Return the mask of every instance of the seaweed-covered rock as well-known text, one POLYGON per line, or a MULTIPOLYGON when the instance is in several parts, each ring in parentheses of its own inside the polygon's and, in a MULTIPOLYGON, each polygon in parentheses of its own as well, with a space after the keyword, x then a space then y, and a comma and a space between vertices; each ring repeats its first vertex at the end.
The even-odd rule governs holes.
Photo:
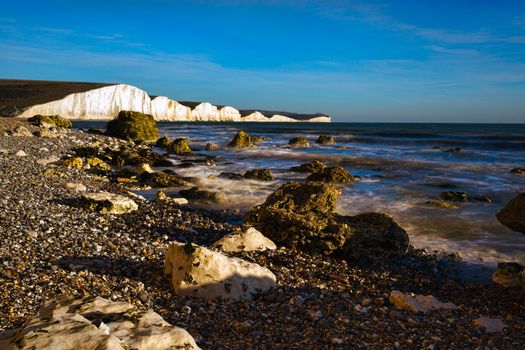
POLYGON ((335 144, 335 140, 332 136, 326 135, 320 135, 316 141, 315 142, 315 143, 323 145, 330 145, 335 144))
POLYGON ((158 131, 157 124, 152 115, 130 111, 121 111, 116 118, 110 121, 107 125, 107 134, 113 136, 124 139, 130 139, 136 141, 153 141, 158 139, 158 131))
POLYGON ((525 234, 525 192, 519 194, 508 203, 497 215, 498 221, 512 230, 518 232, 525 234))
POLYGON ((219 149, 218 145, 217 145, 213 143, 207 143, 205 147, 206 150, 209 151, 215 151, 219 150, 219 149))
POLYGON ((103 214, 121 214, 130 212, 138 209, 138 205, 132 200, 126 197, 119 195, 103 191, 103 192, 83 194, 81 201, 81 206, 89 210, 99 212, 103 214))
POLYGON ((446 191, 448 192, 443 192, 439 194, 440 198, 446 201, 455 202, 465 202, 469 199, 467 193, 455 191, 446 191))
POLYGON ((256 144, 254 140, 250 135, 243 131, 239 131, 228 145, 228 147, 239 148, 245 148, 252 147, 256 144))
POLYGON ((192 151, 190 147, 189 148, 189 143, 187 139, 183 138, 178 138, 180 139, 176 139, 167 146, 167 150, 169 153, 178 154, 192 153, 192 151))
POLYGON ((221 193, 205 190, 198 187, 192 187, 192 188, 180 191, 179 194, 183 197, 187 199, 201 202, 215 204, 219 204, 225 202, 226 198, 221 193))
POLYGON ((296 148, 309 147, 309 143, 307 139, 303 137, 295 137, 295 138, 290 139, 288 143, 290 147, 296 148))
POLYGON ((335 166, 333 167, 328 167, 318 171, 310 175, 305 179, 308 181, 325 182, 340 183, 352 183, 357 180, 345 169, 340 166, 335 166))
POLYGON ((46 128, 50 128, 55 127, 68 129, 72 127, 72 122, 69 120, 61 117, 57 115, 46 116, 40 115, 36 115, 28 119, 29 122, 34 125, 46 128))
POLYGON ((157 172, 153 173, 143 172, 141 175, 141 180, 152 183, 155 187, 178 187, 187 185, 187 182, 180 176, 174 173, 161 172, 157 172))
POLYGON ((253 169, 246 172, 243 177, 247 179, 257 180, 264 181, 274 181, 275 179, 272 174, 270 170, 266 169, 253 169))
POLYGON ((512 169, 511 169, 510 173, 514 174, 525 175, 525 168, 521 167, 517 167, 512 169))
POLYGON ((88 167, 106 171, 111 169, 110 165, 106 163, 101 159, 97 157, 88 157, 86 159, 84 167, 90 166, 88 167))
POLYGON ((163 148, 167 148, 168 146, 171 142, 169 138, 167 137, 162 137, 158 139, 157 140, 155 144, 158 147, 163 148))
POLYGON ((314 160, 307 163, 301 164, 301 165, 290 168, 291 171, 305 173, 314 173, 324 169, 327 167, 325 164, 317 160, 314 160))
POLYGON ((84 165, 84 161, 83 158, 79 157, 70 157, 72 158, 65 159, 63 163, 66 167, 76 169, 82 169, 84 165))

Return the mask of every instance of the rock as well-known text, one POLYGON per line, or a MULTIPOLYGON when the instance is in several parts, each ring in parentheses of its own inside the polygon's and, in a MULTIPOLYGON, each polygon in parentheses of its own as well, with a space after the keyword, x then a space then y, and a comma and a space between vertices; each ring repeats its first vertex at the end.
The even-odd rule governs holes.
POLYGON ((84 165, 84 162, 82 158, 80 157, 73 157, 66 159, 63 163, 66 167, 76 169, 82 169, 84 165))
POLYGON ((53 155, 48 158, 42 159, 37 160, 36 163, 40 165, 48 165, 48 164, 57 162, 61 159, 56 156, 53 155))
POLYGON ((151 173, 146 172, 141 174, 141 179, 150 182, 159 187, 175 187, 186 186, 187 182, 183 178, 178 175, 174 173, 159 172, 151 173))
POLYGON ((159 190, 156 194, 156 201, 161 202, 167 202, 172 204, 181 205, 186 205, 188 204, 188 200, 184 198, 181 197, 175 198, 169 196, 164 192, 159 190))
POLYGON ((303 137, 295 137, 295 138, 290 139, 288 143, 290 147, 296 148, 309 147, 309 143, 307 139, 303 137))
POLYGON ((187 295, 210 299, 218 297, 237 300, 244 299, 250 299, 256 294, 267 291, 275 286, 276 279, 274 274, 268 269, 259 265, 237 258, 231 258, 212 250, 191 244, 174 243, 169 246, 165 256, 164 271, 165 275, 171 276, 172 285, 177 295, 187 295))
POLYGON ((327 167, 325 164, 317 160, 313 160, 313 161, 297 166, 290 168, 291 171, 305 173, 314 173, 324 169, 327 167))
POLYGON ((496 216, 499 222, 514 231, 519 232, 525 234, 525 192, 519 194, 508 203, 496 216))
POLYGON ((440 198, 446 201, 457 202, 465 202, 469 199, 467 194, 463 192, 453 191, 449 191, 447 192, 443 192, 439 194, 440 198))
POLYGON ((275 179, 269 169, 253 169, 246 172, 243 177, 246 179, 258 180, 263 181, 274 181, 275 179))
POLYGON ((425 205, 431 207, 438 207, 442 208, 455 209, 459 208, 459 207, 455 205, 445 201, 437 200, 429 200, 425 202, 425 205))
POLYGON ((85 162, 84 167, 87 168, 94 168, 106 171, 111 170, 111 166, 99 158, 97 157, 89 157, 85 159, 85 162))
POLYGON ((213 143, 207 143, 205 147, 206 150, 209 151, 215 151, 219 150, 219 149, 218 145, 217 145, 213 143))
POLYGON ((54 127, 49 129, 47 128, 42 127, 34 134, 38 137, 45 138, 56 138, 63 134, 60 132, 55 128, 54 127))
POLYGON ((108 135, 124 139, 130 139, 136 141, 148 141, 157 140, 158 136, 158 130, 156 122, 151 115, 138 112, 126 111, 120 111, 117 117, 107 124, 107 133, 108 135))
POLYGON ((327 167, 312 174, 307 177, 305 181, 331 182, 334 183, 342 183, 342 184, 355 182, 356 180, 347 170, 339 166, 335 166, 333 167, 327 167))
POLYGON ((248 134, 243 131, 239 131, 228 145, 228 147, 239 148, 243 148, 252 147, 256 144, 255 143, 252 137, 248 134))
POLYGON ((160 159, 153 161, 152 165, 156 167, 169 167, 173 166, 173 162, 168 159, 160 159))
POLYGON ((146 163, 141 163, 143 164, 138 165, 136 171, 137 169, 137 173, 140 174, 145 172, 148 173, 154 173, 154 172, 150 165, 146 163))
POLYGON ((138 205, 132 200, 126 197, 119 195, 103 191, 103 192, 84 194, 82 197, 82 206, 87 209, 93 211, 99 212, 103 214, 121 214, 130 212, 138 209, 138 205))
POLYGON ((221 178, 232 180, 243 180, 244 178, 244 176, 240 174, 236 173, 227 172, 223 172, 219 174, 218 177, 221 178))
POLYGON ((212 244, 212 246, 226 252, 258 251, 271 250, 277 249, 275 243, 266 237, 260 232, 254 228, 251 227, 243 231, 236 233, 229 234, 212 244))
POLYGON ((18 151, 14 154, 19 157, 26 157, 27 155, 27 153, 25 151, 21 150, 18 151))
POLYGON ((491 333, 495 333, 503 331, 503 329, 507 327, 507 326, 502 320, 498 319, 490 318, 482 316, 474 321, 474 324, 479 327, 485 328, 486 332, 491 333))
POLYGON ((446 309, 454 309, 457 307, 452 303, 443 303, 441 302, 433 296, 429 295, 428 296, 416 295, 414 298, 405 294, 404 294, 397 290, 394 290, 390 293, 389 300, 395 307, 399 309, 404 309, 416 313, 420 312, 425 313, 431 310, 446 309))
POLYGON ((10 132, 11 136, 18 137, 32 137, 33 135, 28 129, 23 126, 20 125, 10 132))
POLYGON ((225 202, 226 198, 221 194, 217 192, 214 192, 202 189, 198 187, 192 187, 192 188, 180 191, 179 194, 186 199, 198 201, 206 203, 215 204, 219 204, 225 202))
POLYGON ((453 153, 458 153, 462 152, 462 148, 460 147, 456 147, 454 148, 450 148, 445 150, 444 152, 453 153))
POLYGON ((518 168, 514 168, 509 172, 513 174, 525 175, 525 168, 521 167, 516 167, 518 168))
POLYGON ((72 122, 69 120, 56 115, 45 116, 41 115, 35 115, 27 120, 33 125, 43 127, 48 129, 54 127, 69 129, 72 127, 72 122))
POLYGON ((167 146, 167 150, 169 153, 178 154, 192 153, 188 140, 183 138, 178 138, 180 139, 176 139, 167 146))
POLYGON ((168 146, 171 142, 169 138, 167 137, 162 137, 158 139, 157 140, 155 144, 158 147, 163 148, 167 148, 168 146))
POLYGON ((525 288, 525 267, 515 262, 505 262, 503 263, 498 263, 497 270, 492 276, 492 280, 496 283, 505 287, 520 287, 525 288))
POLYGON ((82 299, 76 299, 66 296, 58 300, 45 303, 37 316, 29 320, 23 327, 16 329, 6 336, 0 334, 0 349, 37 349, 42 350, 65 349, 104 349, 113 350, 136 349, 147 350, 162 349, 166 350, 175 348, 186 349, 199 349, 194 340, 188 332, 181 328, 173 326, 165 321, 160 315, 151 310, 147 311, 138 311, 130 304, 123 302, 114 302, 98 297, 86 297, 82 299))
POLYGON ((330 145, 335 144, 335 140, 332 136, 326 135, 320 135, 316 141, 315 142, 315 143, 323 145, 330 145))
POLYGON ((63 188, 70 190, 81 192, 85 192, 87 190, 86 186, 80 183, 72 183, 68 182, 63 185, 63 188))

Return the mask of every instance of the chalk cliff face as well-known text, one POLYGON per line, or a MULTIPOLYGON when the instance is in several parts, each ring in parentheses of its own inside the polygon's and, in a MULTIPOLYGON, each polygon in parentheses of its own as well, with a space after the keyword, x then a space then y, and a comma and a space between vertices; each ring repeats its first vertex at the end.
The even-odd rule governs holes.
POLYGON ((146 92, 134 86, 120 84, 98 88, 84 92, 74 93, 58 100, 31 106, 23 110, 17 117, 26 118, 39 114, 46 115, 59 115, 65 118, 79 120, 109 120, 113 118, 122 110, 136 111, 153 115, 156 121, 201 121, 224 122, 292 122, 303 121, 330 122, 330 116, 314 117, 304 120, 297 120, 292 117, 276 114, 270 117, 265 116, 261 112, 255 111, 246 116, 242 117, 240 111, 230 106, 218 107, 207 102, 197 103, 191 103, 192 107, 183 104, 164 96, 159 96, 151 99, 146 92))

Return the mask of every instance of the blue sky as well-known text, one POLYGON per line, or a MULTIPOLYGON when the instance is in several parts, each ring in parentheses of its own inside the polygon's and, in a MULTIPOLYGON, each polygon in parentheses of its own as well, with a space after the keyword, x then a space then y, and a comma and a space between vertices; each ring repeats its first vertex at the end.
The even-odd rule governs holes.
POLYGON ((336 121, 435 122, 525 122, 525 1, 443 1, 433 2, 409 1, 388 1, 374 2, 331 0, 317 1, 297 0, 139 1, 14 1, 0 0, 0 77, 14 78, 127 83, 141 87, 153 95, 165 95, 178 100, 202 100, 244 108, 259 108, 305 112, 324 112, 332 115, 336 121))

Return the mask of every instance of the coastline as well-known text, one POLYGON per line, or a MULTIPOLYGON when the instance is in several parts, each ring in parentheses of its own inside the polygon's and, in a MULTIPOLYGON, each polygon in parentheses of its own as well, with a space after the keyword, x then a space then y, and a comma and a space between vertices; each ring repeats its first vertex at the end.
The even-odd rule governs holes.
POLYGON ((454 261, 412 249, 406 257, 396 261, 373 264, 352 264, 330 257, 293 251, 287 248, 270 251, 232 254, 270 269, 277 275, 277 288, 252 301, 215 300, 210 302, 175 295, 161 272, 164 253, 170 241, 192 242, 207 246, 237 227, 226 222, 236 218, 234 212, 174 205, 140 199, 132 195, 130 185, 111 183, 106 174, 66 168, 60 160, 73 154, 74 147, 90 144, 103 148, 109 145, 134 145, 106 136, 70 131, 55 138, 4 136, 3 131, 22 125, 32 131, 38 129, 21 120, 0 119, 1 204, 0 215, 2 269, 0 279, 4 292, 0 300, 0 330, 19 326, 37 311, 43 301, 64 293, 80 296, 90 294, 131 303, 140 308, 152 308, 169 322, 187 329, 204 349, 281 348, 344 348, 343 343, 358 348, 394 348, 397 342, 401 348, 420 348, 437 344, 444 348, 474 348, 480 346, 515 348, 524 347, 525 320, 523 291, 502 288, 489 281, 479 284, 451 279, 449 273, 454 261), (130 214, 105 216, 87 212, 78 206, 79 193, 62 187, 66 182, 83 183, 91 192, 104 190, 134 198, 140 209, 130 214), (440 310, 421 315, 395 309, 388 301, 388 294, 396 289, 406 293, 432 295, 440 300, 462 306, 454 310, 440 310), (482 315, 501 318, 508 326, 502 334, 489 334, 474 326, 472 321, 482 315), (55 161, 44 165, 36 161, 55 157, 55 161), (191 314, 181 312, 184 306, 191 307, 191 314), (16 156, 22 149, 28 156, 16 156))

